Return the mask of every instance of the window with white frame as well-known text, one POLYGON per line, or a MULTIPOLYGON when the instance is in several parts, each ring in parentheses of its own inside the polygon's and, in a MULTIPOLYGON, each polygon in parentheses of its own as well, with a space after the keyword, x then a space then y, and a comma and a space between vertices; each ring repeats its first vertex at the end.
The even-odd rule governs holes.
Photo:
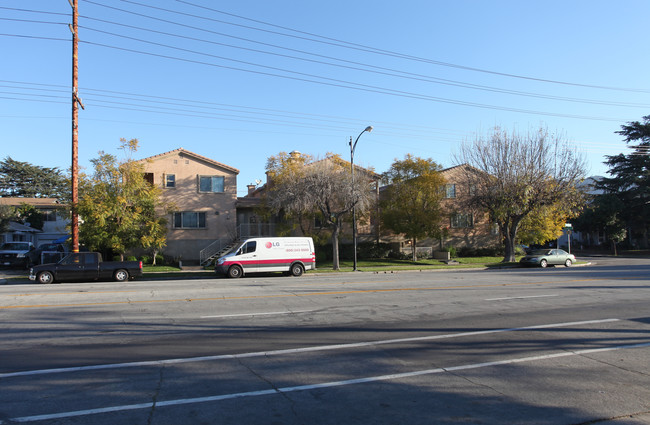
POLYGON ((208 193, 224 193, 224 176, 199 176, 199 192, 208 193))
POLYGON ((450 218, 450 224, 451 228, 472 228, 474 223, 473 222, 473 214, 467 214, 455 213, 450 218))
POLYGON ((199 229, 206 228, 206 212, 175 212, 173 215, 173 227, 177 229, 199 229))
POLYGON ((449 199, 452 198, 456 198, 456 185, 454 184, 446 184, 445 187, 445 198, 449 199))

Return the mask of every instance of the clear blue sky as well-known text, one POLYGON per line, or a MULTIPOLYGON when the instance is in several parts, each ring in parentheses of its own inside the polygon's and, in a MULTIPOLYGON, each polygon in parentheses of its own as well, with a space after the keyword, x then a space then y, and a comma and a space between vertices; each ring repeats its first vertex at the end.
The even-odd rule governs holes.
MULTIPOLYGON (((79 88, 86 109, 79 114, 79 162, 86 169, 100 150, 119 156, 119 138, 140 139, 139 159, 182 147, 239 169, 238 194, 243 196, 249 183, 264 179, 265 159, 279 152, 297 150, 320 158, 330 151, 349 159, 348 141, 370 124, 375 131, 361 135, 354 162, 382 172, 409 153, 450 166, 460 143, 488 133, 496 125, 523 132, 543 126, 560 133, 587 157, 590 175, 605 174, 604 156, 628 151, 617 132, 622 124, 650 114, 650 57, 647 53, 649 4, 647 0, 532 1, 332 0, 325 2, 291 0, 218 2, 207 0, 79 0, 79 88)), ((70 35, 71 9, 67 0, 5 0, 0 3, 0 46, 4 56, 0 68, 0 156, 43 166, 68 169, 71 161, 71 48, 70 35)))

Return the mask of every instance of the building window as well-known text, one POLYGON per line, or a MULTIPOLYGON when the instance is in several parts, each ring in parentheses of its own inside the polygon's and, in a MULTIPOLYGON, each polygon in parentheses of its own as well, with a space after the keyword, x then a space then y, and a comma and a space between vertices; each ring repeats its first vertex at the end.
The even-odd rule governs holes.
POLYGON ((144 173, 143 177, 146 182, 153 186, 154 184, 154 174, 152 173, 147 173, 149 172, 145 173, 144 173))
POLYGON ((222 193, 224 192, 224 176, 199 176, 199 192, 203 192, 222 193))
POLYGON ((43 216, 43 221, 46 222, 53 222, 57 221, 57 215, 56 211, 52 210, 42 210, 41 212, 43 216))
POLYGON ((450 217, 450 224, 451 228, 469 228, 473 227, 473 214, 455 214, 450 217))
POLYGON ((449 184, 445 185, 445 198, 449 199, 452 198, 456 198, 456 185, 454 184, 449 184))
POLYGON ((165 177, 165 188, 175 188, 175 174, 166 174, 165 177))
POLYGON ((173 216, 173 227, 179 229, 185 228, 189 229, 206 228, 206 212, 176 212, 173 216))

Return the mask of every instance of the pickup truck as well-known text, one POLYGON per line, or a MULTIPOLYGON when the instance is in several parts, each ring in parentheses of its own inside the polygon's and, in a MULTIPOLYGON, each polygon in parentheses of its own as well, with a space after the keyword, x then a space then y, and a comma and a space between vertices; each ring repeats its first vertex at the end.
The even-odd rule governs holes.
POLYGON ((29 265, 30 253, 36 249, 31 242, 8 242, 0 245, 0 265, 2 266, 27 268, 29 265))
POLYGON ((56 263, 38 265, 30 268, 29 279, 44 284, 63 281, 71 281, 76 280, 81 281, 104 280, 112 280, 122 282, 138 277, 142 275, 142 261, 128 261, 104 262, 100 253, 94 252, 82 252, 80 253, 71 253, 56 263))

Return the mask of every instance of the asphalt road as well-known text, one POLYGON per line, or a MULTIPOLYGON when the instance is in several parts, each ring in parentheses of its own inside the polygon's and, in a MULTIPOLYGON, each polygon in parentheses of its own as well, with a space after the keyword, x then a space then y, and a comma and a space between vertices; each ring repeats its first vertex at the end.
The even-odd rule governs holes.
POLYGON ((61 284, 56 285, 0 284, 0 423, 52 424, 566 424, 650 424, 650 259, 598 259, 589 267, 529 269, 327 274, 299 277, 248 277, 241 279, 203 279, 61 284))

